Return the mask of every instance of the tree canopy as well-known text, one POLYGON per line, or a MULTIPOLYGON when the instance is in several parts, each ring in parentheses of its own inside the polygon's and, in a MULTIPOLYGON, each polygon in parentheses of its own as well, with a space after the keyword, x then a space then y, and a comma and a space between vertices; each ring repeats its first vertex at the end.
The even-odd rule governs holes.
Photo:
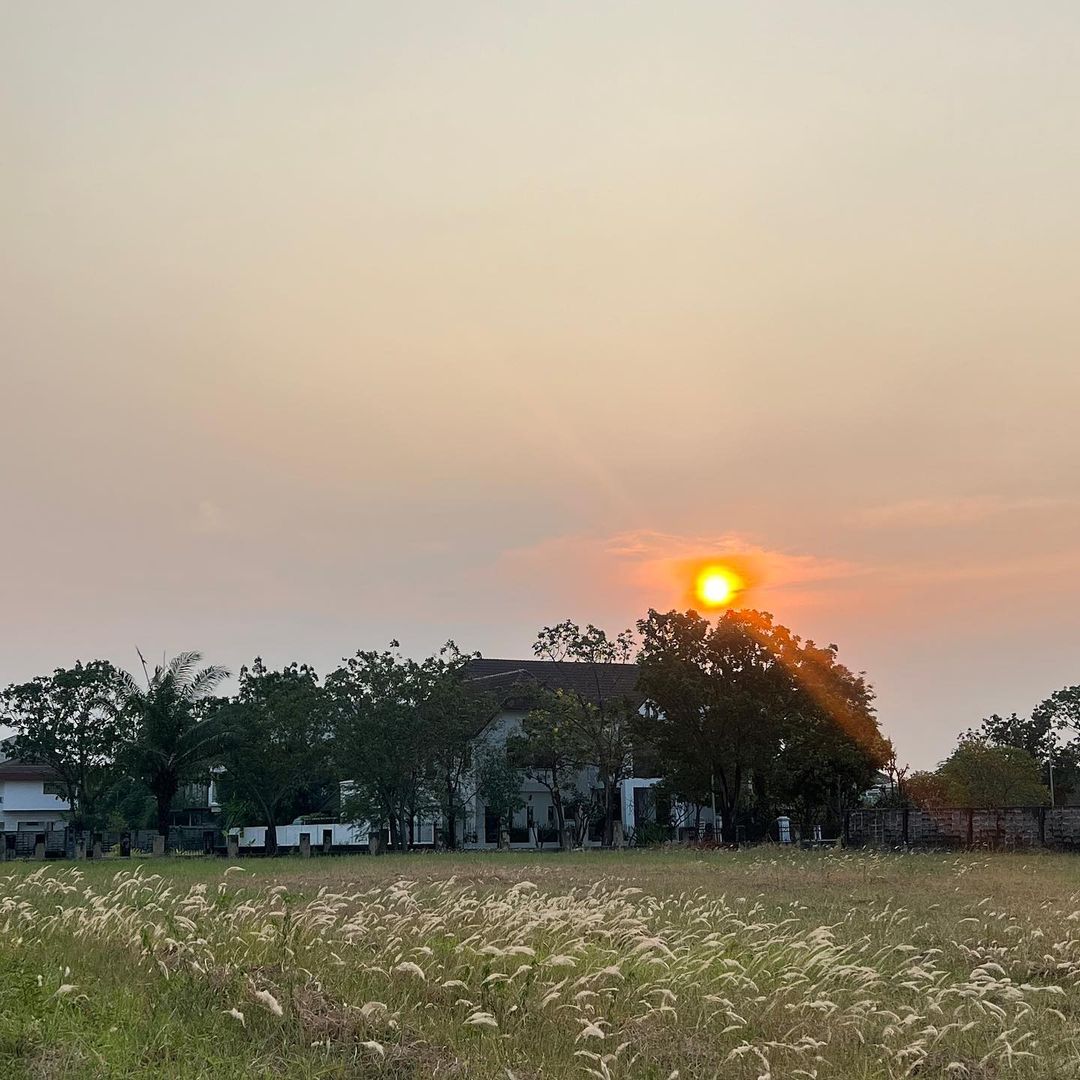
POLYGON ((157 801, 157 831, 168 839, 173 801, 182 783, 201 778, 211 761, 221 748, 223 729, 207 706, 215 689, 230 675, 227 669, 215 665, 200 667, 202 656, 197 652, 185 652, 155 667, 152 672, 144 662, 144 685, 124 672, 122 691, 123 709, 133 726, 131 738, 124 751, 124 763, 132 776, 143 782, 157 801))
POLYGON ((752 795, 770 809, 789 806, 806 814, 826 807, 852 805, 890 755, 891 746, 881 733, 873 708, 873 692, 865 680, 838 663, 836 647, 819 648, 811 641, 803 641, 762 611, 726 610, 714 623, 694 611, 651 612, 638 625, 641 636, 641 687, 652 705, 642 730, 652 740, 674 796, 703 805, 715 799, 725 830, 732 831, 738 809, 752 795))
POLYGON ((631 773, 633 755, 633 735, 638 717, 639 701, 619 691, 611 691, 604 676, 607 665, 630 663, 634 658, 634 642, 631 630, 624 630, 610 636, 603 630, 591 624, 583 628, 571 621, 540 629, 533 647, 534 654, 557 665, 574 665, 585 670, 585 679, 573 681, 588 688, 560 691, 558 703, 548 702, 548 714, 557 717, 558 729, 568 744, 568 755, 576 759, 578 766, 595 768, 600 796, 604 843, 612 843, 618 783, 631 773))
POLYGON ((1016 806, 1044 806, 1050 803, 1049 788, 1042 782, 1039 764, 1028 751, 1014 746, 996 746, 977 739, 964 739, 938 769, 937 774, 946 805, 976 808, 994 808, 1016 806))
POLYGON ((48 765, 57 773, 65 801, 71 805, 71 824, 78 831, 102 827, 105 797, 114 780, 116 763, 131 735, 130 719, 124 710, 126 676, 109 662, 98 660, 57 669, 52 673, 6 689, 0 697, 0 719, 16 730, 15 755, 23 760, 48 765))
POLYGON ((216 718, 223 729, 218 758, 224 768, 223 787, 230 788, 254 809, 257 819, 266 826, 266 855, 277 853, 276 826, 298 815, 324 806, 333 798, 329 756, 329 719, 326 699, 314 669, 294 662, 277 671, 268 669, 258 657, 250 667, 241 667, 238 693, 216 718))

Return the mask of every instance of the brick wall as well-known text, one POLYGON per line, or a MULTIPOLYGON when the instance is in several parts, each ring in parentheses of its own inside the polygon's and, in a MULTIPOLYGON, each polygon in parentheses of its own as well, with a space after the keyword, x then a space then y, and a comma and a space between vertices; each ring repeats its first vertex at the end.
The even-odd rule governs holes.
POLYGON ((1080 807, 1042 808, 1013 807, 996 809, 974 809, 948 808, 928 810, 865 809, 848 811, 846 823, 846 836, 849 843, 856 846, 897 847, 901 846, 1014 848, 1019 847, 1080 847, 1080 807))

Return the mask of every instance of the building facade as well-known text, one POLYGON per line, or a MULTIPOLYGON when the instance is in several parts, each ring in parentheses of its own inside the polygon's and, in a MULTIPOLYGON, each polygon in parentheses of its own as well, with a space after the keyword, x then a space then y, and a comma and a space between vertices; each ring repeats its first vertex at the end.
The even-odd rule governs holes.
POLYGON ((0 762, 0 832, 29 832, 40 833, 64 828, 70 806, 62 797, 63 790, 54 771, 47 766, 21 763, 7 759, 0 762))

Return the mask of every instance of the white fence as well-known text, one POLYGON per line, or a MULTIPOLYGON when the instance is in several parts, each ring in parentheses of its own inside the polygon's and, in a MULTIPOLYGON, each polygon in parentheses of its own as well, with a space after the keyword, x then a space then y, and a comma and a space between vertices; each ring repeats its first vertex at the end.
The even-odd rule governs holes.
MULTIPOLYGON (((328 845, 334 849, 351 848, 367 848, 369 841, 369 827, 365 824, 312 823, 299 825, 295 824, 278 826, 276 832, 278 849, 299 849, 301 835, 306 833, 313 851, 328 845)), ((237 837, 240 851, 261 849, 265 847, 266 826, 229 829, 229 835, 237 837)), ((423 846, 435 846, 435 824, 431 821, 418 821, 413 826, 413 844, 423 846)))

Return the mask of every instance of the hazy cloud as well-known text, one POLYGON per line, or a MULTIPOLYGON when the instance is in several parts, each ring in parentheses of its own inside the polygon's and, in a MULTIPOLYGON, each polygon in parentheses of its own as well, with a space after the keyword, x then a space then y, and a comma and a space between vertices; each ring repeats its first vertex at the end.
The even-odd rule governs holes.
POLYGON ((739 569, 748 585, 739 602, 744 606, 767 606, 784 594, 786 605, 797 603, 799 592, 830 582, 839 582, 866 574, 868 569, 855 563, 811 554, 777 550, 734 533, 712 537, 678 535, 652 530, 631 530, 606 536, 574 535, 548 538, 534 545, 509 551, 501 559, 497 570, 504 578, 531 582, 537 597, 546 603, 557 597, 569 606, 569 611, 586 612, 591 609, 611 610, 615 596, 624 622, 640 617, 648 607, 682 607, 693 601, 690 592, 697 567, 708 562, 725 562, 739 569))
POLYGON ((225 533, 231 531, 231 527, 222 508, 212 500, 204 499, 198 503, 192 524, 192 529, 195 533, 203 535, 212 535, 225 533))
POLYGON ((1009 498, 998 496, 968 497, 906 500, 863 509, 853 514, 853 521, 870 528, 925 528, 956 527, 976 524, 999 516, 1078 508, 1080 502, 1076 499, 1060 497, 1031 497, 1009 498))

